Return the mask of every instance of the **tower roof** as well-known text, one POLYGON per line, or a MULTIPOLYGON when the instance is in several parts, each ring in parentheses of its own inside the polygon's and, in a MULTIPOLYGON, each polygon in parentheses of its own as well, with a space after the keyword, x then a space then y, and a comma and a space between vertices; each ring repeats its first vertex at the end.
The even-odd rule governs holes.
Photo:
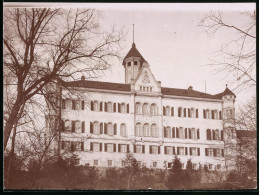
POLYGON ((233 95, 236 99, 236 95, 226 86, 226 90, 225 88, 224 92, 218 94, 215 96, 222 97, 226 95, 233 95))
POLYGON ((141 64, 145 61, 146 61, 137 49, 135 44, 133 41, 132 47, 129 51, 124 59, 122 64, 124 65, 126 64, 125 59, 131 57, 140 57, 140 64, 141 64))

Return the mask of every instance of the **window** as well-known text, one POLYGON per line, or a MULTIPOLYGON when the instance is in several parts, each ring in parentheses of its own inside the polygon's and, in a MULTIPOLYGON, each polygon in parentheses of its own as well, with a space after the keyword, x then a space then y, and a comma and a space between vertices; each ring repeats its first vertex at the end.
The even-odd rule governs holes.
POLYGON ((141 161, 137 161, 138 166, 141 166, 141 161))
POLYGON ((134 65, 138 65, 138 61, 134 61, 134 65))
POLYGON ((125 124, 121 124, 120 129, 120 135, 122 136, 126 136, 126 125, 125 124))
POLYGON ((72 100, 70 99, 66 99, 65 104, 66 102, 66 106, 64 106, 68 109, 72 109, 72 100))
POLYGON ((168 162, 168 168, 172 168, 173 163, 172 162, 168 162))
POLYGON ((121 166, 124 167, 126 166, 126 163, 123 159, 121 162, 121 166))
MULTIPOLYGON (((207 153, 206 151, 207 155, 205 156, 213 156, 213 149, 211 148, 207 148, 207 153)), ((206 150, 206 149, 205 148, 205 150, 206 150)))
POLYGON ((75 110, 80 110, 80 101, 79 100, 75 100, 75 110))
POLYGON ((184 163, 181 163, 182 167, 183 170, 184 168, 184 163))
POLYGON ((150 154, 156 154, 160 153, 158 149, 160 147, 156 146, 150 146, 150 154))
POLYGON ((149 124, 144 124, 143 129, 143 136, 149 136, 149 124))
POLYGON ((108 102, 107 105, 107 112, 113 112, 113 106, 112 102, 108 102))
POLYGON ((67 131, 71 131, 71 121, 67 120, 65 120, 65 130, 67 131))
POLYGON ((93 162, 94 166, 98 166, 98 160, 94 160, 94 164, 93 162))
POLYGON ((200 156, 200 149, 195 147, 190 147, 189 151, 190 149, 190 155, 193 156, 200 156))
POLYGON ((193 139, 197 139, 197 134, 195 128, 192 128, 191 131, 191 137, 189 138, 193 139))
POLYGON ((192 166, 193 169, 197 169, 197 164, 195 163, 193 163, 192 166))
POLYGON ((62 147, 61 145, 62 149, 63 149, 67 151, 69 151, 71 149, 71 145, 70 141, 62 141, 62 147))
POLYGON ((127 153, 127 145, 125 144, 120 144, 120 152, 125 153, 127 153))
POLYGON ((156 124, 152 124, 151 127, 151 137, 158 137, 158 132, 156 124))
POLYGON ((123 102, 120 106, 120 112, 122 113, 126 113, 126 104, 124 103, 123 102))
POLYGON ((190 117, 193 118, 194 118, 195 112, 194 108, 191 108, 190 111, 190 117))
POLYGON ((215 130, 215 140, 220 140, 219 130, 215 130))
POLYGON ((75 132, 77 133, 81 133, 81 125, 79 121, 75 121, 75 132))
POLYGON ((170 127, 166 127, 165 130, 165 136, 164 134, 165 138, 171 138, 171 128, 170 127))
POLYGON ((221 168, 221 164, 217 164, 217 170, 220 170, 221 168))
POLYGON ((135 135, 138 136, 143 136, 143 133, 141 128, 141 124, 139 123, 137 123, 136 126, 136 130, 135 135))
POLYGON ((100 124, 98 122, 94 122, 93 127, 93 133, 96 134, 100 134, 100 124))
POLYGON ((81 142, 71 142, 71 151, 80 151, 81 149, 81 142))
POLYGON ((206 132, 207 134, 207 140, 211 140, 211 130, 209 129, 208 128, 206 132))
POLYGON ((179 147, 177 148, 178 150, 178 155, 185 155, 184 147, 179 147))
POLYGON ((98 106, 100 106, 98 101, 94 101, 93 106, 93 110, 96 111, 100 111, 100 107, 98 106))
POLYGON ((181 126, 179 129, 179 137, 180 139, 184 139, 184 130, 181 126))
POLYGON ((153 168, 156 168, 157 166, 157 162, 153 162, 153 168))
POLYGON ((138 153, 142 153, 142 146, 140 145, 136 145, 134 146, 135 148, 135 152, 138 153))
POLYGON ((107 134, 109 135, 113 135, 114 134, 113 131, 113 125, 110 123, 108 123, 107 128, 107 134))
POLYGON ((151 115, 156 115, 156 104, 152 104, 151 107, 151 115))
POLYGON ((182 117, 182 108, 180 106, 178 109, 178 117, 182 117))
POLYGON ((143 106, 143 113, 144 115, 148 115, 149 113, 149 107, 147 103, 146 102, 143 106))
POLYGON ((166 154, 173 155, 173 152, 172 147, 168 146, 165 146, 165 152, 164 153, 166 154))
POLYGON ((110 168, 113 164, 112 165, 113 161, 112 160, 108 160, 108 165, 110 168))
POLYGON ((107 152, 114 152, 114 144, 106 144, 107 150, 107 152))
POLYGON ((141 114, 142 113, 141 110, 141 105, 142 104, 138 103, 136 105, 136 114, 141 114))
POLYGON ((212 170, 213 166, 212 164, 209 164, 209 170, 212 170))
POLYGON ((209 119, 210 119, 210 110, 208 108, 205 113, 206 114, 206 118, 209 119))
POLYGON ((165 114, 166 116, 170 116, 170 107, 168 105, 165 110, 165 114))
POLYGON ((215 119, 219 119, 219 114, 217 110, 215 110, 214 115, 215 115, 215 119))
POLYGON ((98 143, 93 143, 93 151, 98 152, 100 151, 100 144, 98 143))

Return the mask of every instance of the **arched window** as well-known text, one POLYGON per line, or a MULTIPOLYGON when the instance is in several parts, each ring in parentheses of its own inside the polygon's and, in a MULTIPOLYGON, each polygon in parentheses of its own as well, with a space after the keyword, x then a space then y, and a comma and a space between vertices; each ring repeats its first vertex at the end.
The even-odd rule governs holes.
POLYGON ((184 139, 184 130, 181 126, 179 129, 179 137, 180 139, 184 139))
POLYGON ((139 123, 137 123, 136 126, 135 130, 136 129, 135 135, 138 136, 143 136, 142 127, 141 129, 141 124, 139 123))
POLYGON ((149 123, 148 125, 147 123, 143 125, 143 136, 149 136, 149 123))
POLYGON ((122 113, 126 113, 126 104, 125 103, 121 103, 120 108, 120 112, 122 113))
POLYGON ((208 128, 206 132, 207 134, 207 140, 211 140, 211 130, 209 129, 208 128))
POLYGON ((81 125, 80 121, 75 121, 75 132, 77 133, 81 133, 81 125))
POLYGON ((178 109, 178 117, 182 117, 182 110, 183 110, 180 106, 178 109))
POLYGON ((65 120, 65 131, 71 131, 71 121, 67 120, 65 120))
POLYGON ((194 118, 195 113, 195 109, 193 108, 191 108, 190 111, 190 117, 193 118, 194 118))
POLYGON ((113 103, 112 102, 108 102, 107 105, 107 112, 113 112, 113 103))
POLYGON ((192 128, 191 131, 191 139, 197 139, 197 134, 195 128, 192 128))
POLYGON ((210 110, 208 109, 206 109, 206 118, 209 119, 210 119, 210 110))
POLYGON ((156 104, 152 104, 151 107, 151 115, 156 115, 156 111, 157 109, 156 104))
POLYGON ((222 120, 222 113, 223 112, 219 111, 219 119, 222 120))
POLYGON ((158 132, 157 125, 156 124, 152 124, 151 127, 151 137, 158 137, 158 132))
POLYGON ((100 125, 96 120, 93 125, 93 133, 96 134, 100 134, 100 125))
POLYGON ((220 140, 219 130, 215 130, 215 140, 220 140))
POLYGON ((113 135, 113 127, 112 123, 108 123, 107 128, 107 134, 109 135, 113 135))
POLYGON ((94 111, 100 111, 100 105, 98 101, 94 101, 93 107, 94 111))
POLYGON ((141 107, 141 103, 136 103, 136 114, 142 114, 142 112, 140 111, 142 111, 141 107))
POLYGON ((144 103, 143 106, 143 113, 144 115, 148 115, 149 113, 149 105, 146 103, 144 103))
POLYGON ((66 109, 71 110, 72 108, 72 100, 70 99, 66 99, 65 101, 66 105, 66 109))
POLYGON ((170 127, 166 127, 165 132, 165 137, 168 138, 172 138, 171 133, 171 128, 170 127))
POLYGON ((170 107, 168 105, 165 110, 165 114, 166 116, 170 116, 170 107))
POLYGON ((222 142, 224 139, 223 129, 222 131, 221 129, 221 138, 222 142))
POLYGON ((214 115, 215 119, 219 119, 219 115, 218 110, 215 110, 214 113, 215 117, 214 115))
POLYGON ((80 110, 80 101, 79 100, 75 100, 75 110, 80 110))
POLYGON ((126 126, 123 122, 123 124, 121 124, 120 129, 120 135, 122 136, 126 136, 126 126))

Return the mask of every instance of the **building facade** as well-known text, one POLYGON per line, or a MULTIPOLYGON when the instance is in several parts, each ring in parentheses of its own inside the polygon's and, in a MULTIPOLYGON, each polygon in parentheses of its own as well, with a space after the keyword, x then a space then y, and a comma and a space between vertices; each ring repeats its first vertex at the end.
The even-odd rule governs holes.
POLYGON ((79 159, 79 163, 83 165, 87 163, 93 166, 106 167, 120 167, 124 166, 124 159, 127 152, 133 153, 138 162, 143 166, 151 168, 166 168, 170 167, 175 155, 179 156, 184 168, 186 167, 186 161, 190 158, 194 164, 194 168, 198 168, 199 164, 207 165, 210 170, 223 170, 226 165, 225 157, 227 151, 224 144, 235 138, 235 131, 224 121, 229 118, 233 118, 235 110, 234 108, 235 96, 226 86, 225 92, 214 95, 195 91, 191 86, 187 89, 166 88, 161 86, 161 82, 156 80, 151 70, 151 67, 137 49, 134 42, 132 47, 124 59, 122 64, 125 69, 125 84, 119 83, 100 82, 87 80, 82 76, 81 80, 69 82, 63 82, 62 103, 62 117, 61 150, 72 152, 78 155, 79 159), (78 92, 82 97, 68 95, 70 88, 78 92))

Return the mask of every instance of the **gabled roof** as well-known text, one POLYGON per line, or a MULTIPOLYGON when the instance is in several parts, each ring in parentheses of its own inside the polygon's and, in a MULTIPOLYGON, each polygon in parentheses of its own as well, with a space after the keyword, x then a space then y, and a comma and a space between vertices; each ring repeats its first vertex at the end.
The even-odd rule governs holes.
POLYGON ((129 51, 124 59, 122 64, 125 65, 125 59, 131 57, 140 57, 141 61, 140 59, 141 66, 142 64, 145 60, 138 50, 137 49, 135 43, 134 44, 133 42, 132 47, 129 51))
POLYGON ((214 95, 216 96, 220 98, 221 98, 226 95, 234 95, 235 99, 236 97, 236 96, 227 86, 225 90, 225 91, 221 93, 214 95))
POLYGON ((192 88, 186 89, 169 88, 162 87, 161 92, 163 93, 161 94, 168 95, 182 96, 189 97, 205 98, 212 99, 222 99, 218 97, 217 96, 193 90, 192 88))
POLYGON ((242 130, 238 130, 236 131, 237 137, 238 139, 239 137, 239 139, 244 137, 251 138, 256 138, 256 131, 242 130))

